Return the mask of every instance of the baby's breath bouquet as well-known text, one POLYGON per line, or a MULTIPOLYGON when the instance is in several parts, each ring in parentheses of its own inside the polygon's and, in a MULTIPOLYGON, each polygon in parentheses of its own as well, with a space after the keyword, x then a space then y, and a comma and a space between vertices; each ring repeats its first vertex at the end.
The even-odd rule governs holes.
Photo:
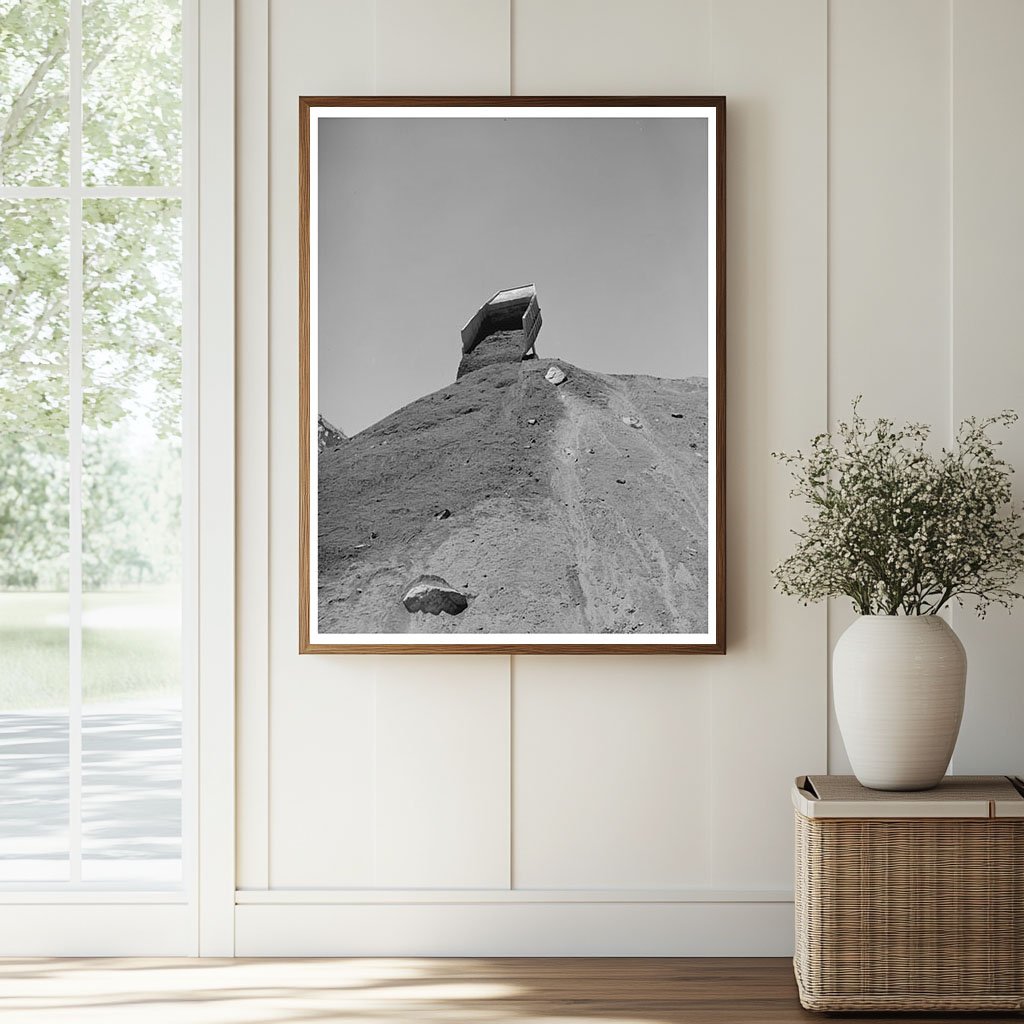
POLYGON ((1010 466, 995 453, 1002 442, 989 438, 990 428, 1012 425, 1019 417, 1009 410, 984 419, 968 418, 960 424, 953 446, 933 455, 926 449, 930 428, 917 422, 898 427, 885 418, 870 426, 858 412, 859 399, 854 401, 851 421, 814 438, 809 452, 772 454, 789 467, 797 484, 791 494, 802 497, 810 504, 795 552, 775 568, 776 589, 809 603, 833 596, 849 596, 861 615, 934 615, 952 600, 971 599, 980 617, 994 604, 1008 608, 1023 595, 1015 589, 1024 566, 1024 517, 1011 500, 1010 466))

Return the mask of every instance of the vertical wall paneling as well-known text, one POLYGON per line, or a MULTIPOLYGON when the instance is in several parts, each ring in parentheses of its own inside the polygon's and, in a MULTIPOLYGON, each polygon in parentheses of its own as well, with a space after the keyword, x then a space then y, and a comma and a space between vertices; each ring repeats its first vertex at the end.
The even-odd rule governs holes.
MULTIPOLYGON (((1024 235, 1024 193, 1021 188, 1024 147, 1021 112, 1024 102, 1024 63, 1021 59, 1021 43, 1024 38, 1024 5, 1016 0, 954 0, 952 7, 953 161, 953 292, 952 411, 954 423, 967 416, 982 416, 1010 407, 1024 415, 1024 316, 1021 311, 1024 277, 1021 246, 1024 235)), ((1024 686, 1021 679, 1024 662, 1024 606, 1018 604, 1011 618, 997 608, 982 622, 968 609, 955 612, 955 627, 967 649, 969 666, 965 718, 954 762, 957 772, 1024 773, 1024 686)), ((1004 439, 1003 456, 1017 467, 1017 501, 1024 497, 1024 425, 1018 424, 1004 439)))
POLYGON ((200 188, 198 245, 198 401, 200 432, 198 468, 199 507, 198 754, 199 769, 198 818, 198 951, 201 956, 231 955, 234 949, 235 831, 235 603, 235 406, 234 401, 235 357, 233 341, 235 337, 235 20, 232 0, 211 0, 199 6, 199 106, 198 131, 200 188))
MULTIPOLYGON (((509 722, 510 662, 507 656, 475 658, 431 657, 382 660, 377 682, 375 830, 375 880, 380 887, 508 888, 510 881, 510 775, 509 722)), ((507 94, 509 90, 509 0, 440 0, 426 4, 413 0, 378 0, 376 7, 376 92, 383 94, 507 94)))
POLYGON ((509 786, 509 680, 507 656, 443 656, 379 659, 376 684, 375 843, 375 885, 381 888, 508 888, 510 883, 509 786))
MULTIPOLYGON (((513 768, 513 843, 514 885, 525 888, 605 886, 699 886, 709 883, 709 658, 616 658, 516 656, 515 661, 513 768)), ((513 81, 516 94, 583 94, 710 93, 711 2, 580 3, 575 0, 513 0, 513 81)))
MULTIPOLYGON (((269 866, 271 886, 370 885, 373 877, 373 659, 298 656, 297 627, 297 249, 297 110, 299 94, 373 93, 373 1, 270 0, 270 404, 269 408, 270 564, 270 839, 269 866)), ((264 211, 254 209, 245 216, 260 217, 264 211)))
MULTIPOLYGON (((375 876, 377 886, 507 888, 510 883, 509 658, 499 656, 470 659, 431 657, 382 661, 377 683, 375 833, 375 876)), ((426 4, 413 0, 378 0, 376 7, 376 92, 383 94, 507 94, 509 90, 509 0, 440 0, 426 4)))
POLYGON ((407 95, 506 95, 509 91, 509 0, 379 0, 376 4, 376 92, 380 94, 407 95))
POLYGON ((375 883, 375 812, 376 680, 378 658, 304 657, 302 661, 313 661, 284 679, 274 676, 272 709, 270 874, 272 887, 368 887, 375 883))
MULTIPOLYGON (((273 486, 275 479, 294 479, 294 290, 277 288, 271 302, 281 302, 272 320, 279 371, 273 372, 272 414, 282 425, 272 430, 272 573, 283 581, 274 610, 271 769, 271 879, 274 886, 368 887, 373 885, 508 886, 508 659, 296 657, 293 615, 283 610, 294 597, 294 491, 273 486)), ((286 241, 273 247, 275 279, 295 282, 295 108, 298 95, 388 92, 508 92, 508 11, 496 18, 496 4, 405 4, 291 5, 274 0, 271 15, 273 226, 286 241), (401 79, 401 69, 414 76, 417 86, 401 79), (462 89, 451 76, 465 72, 462 89)))
POLYGON ((948 430, 949 250, 949 45, 947 4, 925 0, 832 0, 830 7, 830 260, 829 395, 832 420, 845 417, 851 398, 864 394, 863 410, 867 415, 930 421, 943 438, 948 430))
POLYGON ((512 83, 516 94, 679 95, 709 93, 709 64, 712 0, 527 0, 512 0, 512 83))
MULTIPOLYGON (((799 772, 845 767, 835 728, 827 758, 827 664, 830 645, 849 620, 844 603, 807 609, 770 591, 769 569, 789 551, 800 511, 770 450, 795 447, 840 418, 859 391, 867 414, 927 419, 945 440, 955 419, 1022 403, 1024 367, 1016 299, 1024 290, 1019 249, 1024 213, 1017 180, 1024 142, 1013 116, 1024 100, 1024 75, 1015 49, 1024 25, 1020 0, 633 0, 264 0, 239 6, 238 264, 239 870, 239 953, 786 953, 791 938, 789 780, 799 772), (721 93, 728 97, 729 185, 729 653, 723 658, 520 658, 510 659, 298 657, 296 637, 296 100, 301 93, 509 93, 721 93)), ((978 624, 965 611, 955 618, 971 659, 968 707, 955 765, 958 771, 1023 771, 1016 723, 1024 717, 1019 623, 997 612, 978 624)), ((1024 467, 1024 427, 1018 427, 1004 451, 1024 467)))
POLYGON ((666 889, 708 886, 711 873, 708 836, 710 777, 709 690, 700 680, 686 679, 677 658, 594 657, 568 673, 557 657, 516 657, 515 718, 515 770, 514 885, 523 889, 666 889))
MULTIPOLYGON (((830 213, 828 376, 830 427, 848 416, 851 399, 862 393, 864 415, 933 423, 939 442, 948 438, 949 336, 949 5, 925 0, 831 0, 829 11, 829 165, 830 213)), ((854 618, 849 601, 831 602, 829 650, 854 618)), ((830 768, 834 771, 850 770, 834 719, 830 731, 830 768)))
POLYGON ((728 631, 728 655, 712 664, 714 810, 713 885, 723 888, 789 886, 792 872, 788 786, 796 774, 825 769, 826 676, 825 609, 803 607, 770 591, 770 567, 788 551, 799 512, 789 497, 784 474, 770 458, 771 450, 793 448, 824 427, 826 416, 826 7, 814 0, 715 0, 712 55, 714 90, 728 96, 728 631))
POLYGON ((266 888, 269 884, 269 649, 269 487, 268 416, 269 409, 268 346, 269 286, 268 271, 269 133, 269 0, 252 0, 236 7, 237 52, 242 56, 237 66, 236 158, 244 170, 236 178, 236 206, 246 213, 236 224, 238 298, 236 317, 236 436, 246 439, 238 447, 236 462, 238 498, 236 513, 237 576, 236 593, 238 623, 237 678, 245 683, 237 688, 238 842, 235 856, 238 888, 266 888))

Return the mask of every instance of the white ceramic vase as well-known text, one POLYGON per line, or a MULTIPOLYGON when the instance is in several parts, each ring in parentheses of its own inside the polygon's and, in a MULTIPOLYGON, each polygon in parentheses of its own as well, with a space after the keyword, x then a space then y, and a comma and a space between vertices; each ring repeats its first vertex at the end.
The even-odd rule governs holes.
POLYGON ((881 790, 922 790, 939 784, 949 764, 960 727, 964 704, 967 660, 963 645, 948 624, 936 615, 904 616, 861 615, 840 638, 833 653, 833 689, 836 714, 854 773, 863 786, 881 790))

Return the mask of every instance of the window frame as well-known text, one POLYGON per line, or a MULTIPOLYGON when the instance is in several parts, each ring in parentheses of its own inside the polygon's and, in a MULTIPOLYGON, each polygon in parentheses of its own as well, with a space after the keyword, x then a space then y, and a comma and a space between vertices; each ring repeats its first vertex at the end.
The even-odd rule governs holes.
POLYGON ((67 882, 0 883, 0 917, 13 926, 0 930, 0 955, 233 955, 234 869, 234 15, 233 0, 182 0, 182 175, 177 187, 85 185, 82 179, 82 0, 69 0, 69 178, 64 186, 0 186, 0 199, 66 199, 69 222, 69 351, 71 510, 70 547, 69 726, 71 791, 71 880, 67 882), (173 889, 139 888, 137 884, 81 882, 81 539, 83 205, 87 198, 174 198, 182 202, 182 882, 173 889))

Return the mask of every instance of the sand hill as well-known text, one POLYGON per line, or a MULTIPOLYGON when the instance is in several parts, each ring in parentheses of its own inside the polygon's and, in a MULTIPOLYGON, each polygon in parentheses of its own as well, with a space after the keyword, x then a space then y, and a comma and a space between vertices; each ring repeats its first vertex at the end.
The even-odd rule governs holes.
POLYGON ((677 380, 593 373, 557 358, 483 364, 446 387, 414 402, 340 444, 325 447, 319 458, 319 625, 326 633, 648 633, 705 631, 707 598, 707 381, 703 378, 677 380), (458 614, 409 612, 402 594, 420 575, 438 576, 468 597, 467 607, 458 614), (553 364, 565 372, 566 380, 555 387, 544 376, 553 364))

